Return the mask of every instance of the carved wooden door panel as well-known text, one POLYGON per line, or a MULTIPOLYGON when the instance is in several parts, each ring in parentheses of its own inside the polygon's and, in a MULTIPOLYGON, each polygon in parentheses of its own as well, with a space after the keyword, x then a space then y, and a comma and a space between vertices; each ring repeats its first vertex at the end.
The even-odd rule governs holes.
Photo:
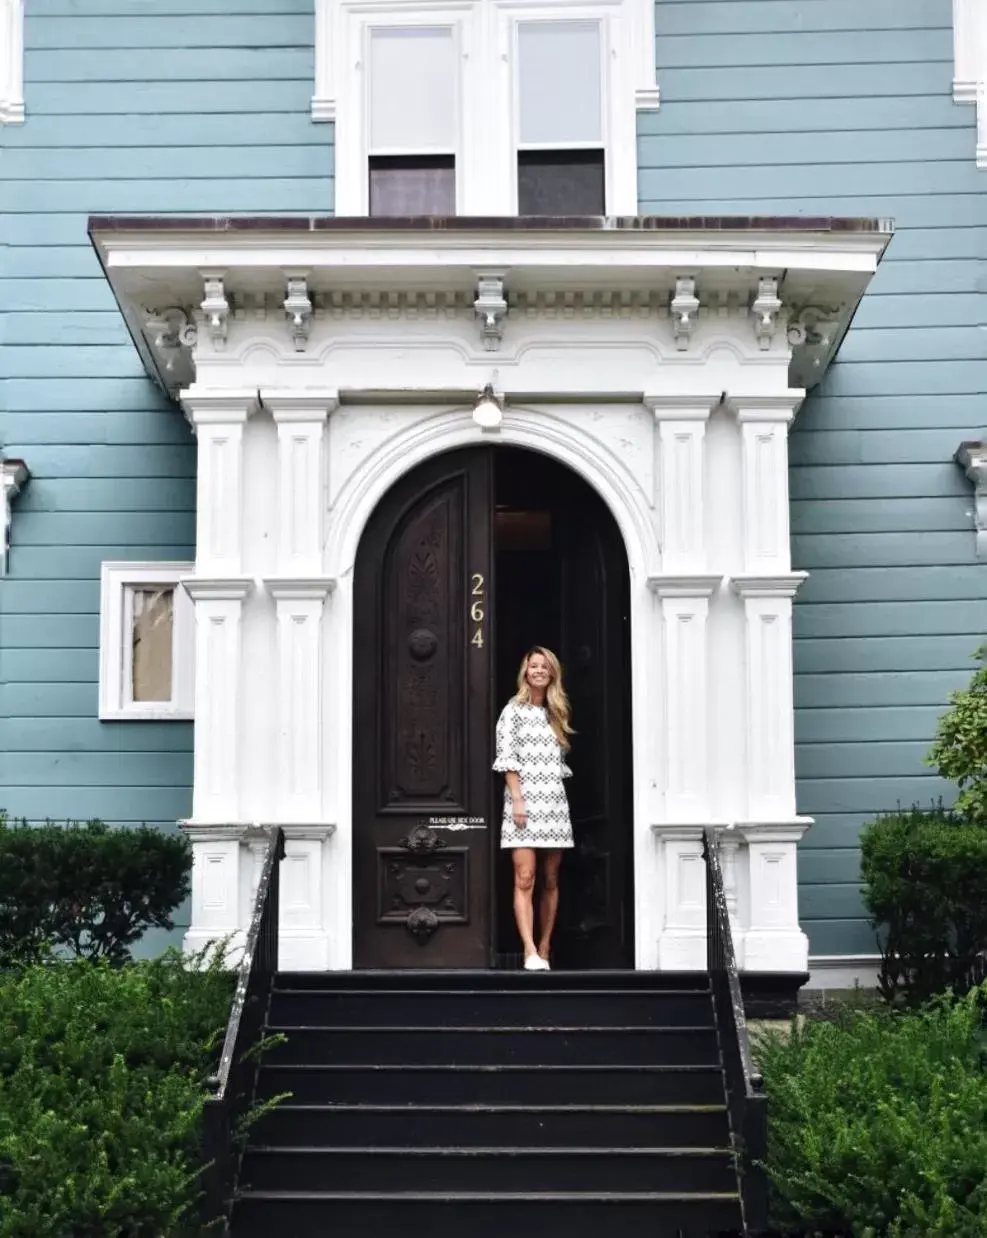
POLYGON ((561 613, 560 651, 577 734, 572 739, 571 764, 576 775, 567 785, 577 848, 564 856, 558 942, 555 952, 559 967, 633 967, 632 812, 632 771, 630 713, 629 592, 626 558, 619 531, 600 499, 581 490, 560 521, 561 613))
POLYGON ((489 659, 491 648, 491 451, 481 448, 449 453, 424 464, 402 479, 382 500, 361 538, 354 581, 354 960, 356 967, 487 967, 491 960, 490 926, 491 736, 489 659))

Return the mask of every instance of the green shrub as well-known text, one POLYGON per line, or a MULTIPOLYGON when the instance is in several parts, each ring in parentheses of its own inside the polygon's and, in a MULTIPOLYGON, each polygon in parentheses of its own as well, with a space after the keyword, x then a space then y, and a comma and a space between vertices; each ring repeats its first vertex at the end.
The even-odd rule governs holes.
POLYGON ((987 1231, 987 1079, 985 1075, 981 1012, 987 986, 954 1004, 945 998, 918 1012, 898 1012, 882 1007, 869 1011, 850 1011, 838 1022, 810 1022, 794 1027, 788 1040, 776 1034, 763 1037, 757 1055, 766 1081, 769 1129, 767 1168, 773 1191, 773 1224, 788 1231, 842 1233, 864 1238, 982 1238, 987 1231))
POLYGON ((956 801, 956 809, 968 817, 987 823, 987 646, 982 646, 974 656, 982 664, 972 677, 969 687, 950 694, 950 709, 939 719, 936 738, 926 760, 938 770, 942 777, 957 783, 959 791, 956 801))
POLYGON ((863 899, 877 931, 882 960, 878 985, 885 1000, 917 1005, 949 987, 961 993, 979 978, 973 969, 978 955, 987 947, 987 829, 941 808, 926 813, 917 809, 886 815, 866 827, 861 834, 863 899))
POLYGON ((222 969, 222 958, 202 969, 202 960, 185 961, 174 951, 160 959, 119 967, 81 961, 34 966, 0 975, 0 1238, 171 1238, 198 1231, 191 1219, 199 1189, 200 1124, 207 1076, 216 1065, 219 1040, 226 1023, 235 977, 222 969))
POLYGON ((101 822, 33 825, 11 822, 0 813, 0 966, 39 959, 48 949, 65 950, 78 957, 122 962, 130 958, 130 948, 149 927, 174 928, 172 914, 190 891, 191 849, 185 836, 164 834, 152 828, 111 828, 101 822))

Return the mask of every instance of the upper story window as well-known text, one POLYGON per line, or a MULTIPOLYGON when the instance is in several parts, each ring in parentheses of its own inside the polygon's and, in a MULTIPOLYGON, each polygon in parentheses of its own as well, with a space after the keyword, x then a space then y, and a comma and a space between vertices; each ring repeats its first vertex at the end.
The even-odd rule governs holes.
POLYGON ((340 215, 398 215, 633 214, 637 212, 636 113, 656 105, 653 0, 317 0, 315 120, 335 120, 336 211, 340 215))
POLYGON ((516 76, 518 135, 517 174, 517 209, 519 215, 597 215, 606 213, 606 149, 603 110, 603 34, 600 21, 518 21, 516 25, 516 76))
POLYGON ((367 109, 368 203, 370 215, 455 215, 459 102, 458 98, 456 29, 451 26, 370 26, 367 32, 367 109))

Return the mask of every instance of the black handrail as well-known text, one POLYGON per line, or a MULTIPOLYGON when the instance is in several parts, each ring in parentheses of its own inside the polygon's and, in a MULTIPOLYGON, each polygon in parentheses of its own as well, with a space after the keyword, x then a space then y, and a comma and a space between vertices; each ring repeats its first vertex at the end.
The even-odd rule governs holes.
POLYGON ((258 1068, 258 1053, 250 1053, 261 1041, 267 1018, 273 982, 278 966, 279 882, 280 861, 285 855, 283 830, 278 827, 263 830, 268 840, 244 947, 238 967, 237 982, 217 1073, 206 1081, 210 1091, 203 1117, 204 1194, 201 1217, 206 1226, 223 1217, 224 1224, 210 1232, 222 1234, 228 1224, 240 1154, 237 1138, 239 1124, 254 1103, 258 1068))
POLYGON ((717 830, 707 827, 704 831, 704 856, 706 868, 707 957, 721 1053, 726 1079, 731 1134, 738 1157, 745 1227, 748 1234, 766 1231, 768 1223, 768 1182, 762 1166, 767 1152, 767 1102, 762 1077, 753 1064, 723 879, 717 830))

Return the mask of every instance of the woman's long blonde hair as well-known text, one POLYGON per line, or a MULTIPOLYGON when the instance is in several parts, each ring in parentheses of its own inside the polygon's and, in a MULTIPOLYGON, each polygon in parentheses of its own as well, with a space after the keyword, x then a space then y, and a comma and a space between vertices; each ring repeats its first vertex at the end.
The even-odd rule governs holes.
POLYGON ((533 655, 541 655, 548 664, 551 676, 546 692, 546 706, 549 723, 563 750, 568 751, 571 745, 568 737, 575 732, 570 724, 571 712, 570 702, 564 689, 560 661, 552 651, 542 646, 534 646, 524 655, 519 670, 515 700, 522 704, 531 704, 531 689, 526 677, 529 662, 533 655))

